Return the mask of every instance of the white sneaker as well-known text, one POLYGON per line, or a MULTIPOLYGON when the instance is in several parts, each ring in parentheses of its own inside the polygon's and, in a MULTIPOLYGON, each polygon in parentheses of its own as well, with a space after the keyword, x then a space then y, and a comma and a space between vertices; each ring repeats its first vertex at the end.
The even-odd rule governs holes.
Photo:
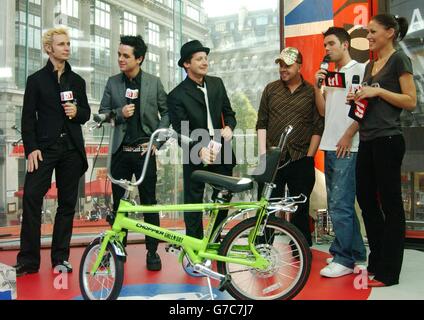
POLYGON ((320 275, 325 277, 334 278, 339 277, 353 273, 353 269, 349 268, 346 267, 340 264, 333 262, 330 263, 330 264, 325 267, 320 271, 320 275))
MULTIPOLYGON (((366 269, 367 267, 367 261, 356 261, 355 264, 355 268, 357 267, 359 269, 366 269)), ((331 257, 326 259, 326 263, 329 264, 333 262, 334 258, 335 257, 331 257)))

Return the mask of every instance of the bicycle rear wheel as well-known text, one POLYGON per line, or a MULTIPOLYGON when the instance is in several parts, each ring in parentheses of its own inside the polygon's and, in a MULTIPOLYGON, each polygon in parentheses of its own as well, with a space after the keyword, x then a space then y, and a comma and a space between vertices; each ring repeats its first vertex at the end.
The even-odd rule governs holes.
POLYGON ((99 267, 93 275, 91 275, 91 270, 98 256, 101 246, 101 239, 97 238, 86 248, 82 256, 79 271, 79 282, 82 295, 85 300, 113 300, 118 297, 122 287, 124 274, 124 263, 122 259, 117 256, 110 242, 108 243, 103 257, 99 267))
MULTIPOLYGON (((270 262, 269 268, 262 270, 233 263, 223 262, 217 262, 218 272, 231 275, 231 281, 226 288, 230 295, 237 299, 270 300, 290 299, 297 295, 307 282, 311 267, 311 252, 305 238, 296 227, 281 219, 269 217, 264 236, 256 237, 256 250, 270 262)), ((249 248, 248 237, 254 231, 257 220, 254 216, 240 223, 230 230, 221 245, 219 254, 224 256, 243 257, 254 259, 253 255, 249 248)))

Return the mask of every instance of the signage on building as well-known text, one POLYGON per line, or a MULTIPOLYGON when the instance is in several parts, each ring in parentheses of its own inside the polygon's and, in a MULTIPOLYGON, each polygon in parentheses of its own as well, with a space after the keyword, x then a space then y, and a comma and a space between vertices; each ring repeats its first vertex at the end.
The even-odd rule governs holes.
MULTIPOLYGON (((15 157, 22 158, 25 156, 23 144, 18 144, 20 145, 13 146, 13 148, 9 156, 11 157, 15 157)), ((88 157, 93 157, 97 155, 98 145, 86 145, 85 148, 87 156, 88 157)), ((99 156, 107 156, 108 152, 108 146, 101 146, 99 150, 99 156)))

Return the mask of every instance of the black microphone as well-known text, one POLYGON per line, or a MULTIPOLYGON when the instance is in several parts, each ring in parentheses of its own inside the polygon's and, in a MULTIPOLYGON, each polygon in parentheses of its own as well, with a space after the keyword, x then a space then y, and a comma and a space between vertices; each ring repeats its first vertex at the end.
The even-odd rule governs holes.
POLYGON ((105 114, 94 114, 92 119, 100 125, 106 122, 110 122, 114 117, 115 116, 115 112, 113 111, 110 112, 105 114))
POLYGON ((134 103, 134 99, 135 101, 138 97, 139 90, 137 89, 133 89, 127 88, 126 92, 127 104, 131 104, 134 103))
MULTIPOLYGON (((76 104, 74 97, 73 91, 66 85, 61 85, 61 89, 60 96, 63 108, 65 105, 65 104, 69 102, 69 103, 76 104)), ((69 119, 72 119, 70 116, 69 119)))
POLYGON ((353 75, 352 79, 351 90, 349 90, 353 93, 355 93, 360 87, 360 76, 358 75, 353 75))
MULTIPOLYGON (((324 56, 322 63, 321 61, 320 69, 327 70, 328 70, 329 67, 330 57, 331 56, 328 55, 324 56)), ((322 84, 324 80, 325 79, 319 78, 317 84, 318 88, 321 88, 322 84)))

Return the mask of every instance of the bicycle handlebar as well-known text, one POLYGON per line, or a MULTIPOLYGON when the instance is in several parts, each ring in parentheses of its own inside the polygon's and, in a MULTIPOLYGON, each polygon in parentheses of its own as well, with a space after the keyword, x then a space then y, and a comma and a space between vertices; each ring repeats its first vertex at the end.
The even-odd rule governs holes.
MULTIPOLYGON (((191 139, 185 136, 179 134, 174 130, 170 128, 161 128, 154 131, 150 138, 146 151, 145 155, 145 159, 141 175, 139 179, 134 183, 130 181, 123 179, 118 180, 113 177, 111 171, 111 163, 113 144, 113 139, 112 139, 108 149, 107 170, 107 175, 111 182, 120 186, 129 191, 131 191, 137 186, 141 184, 144 180, 152 151, 154 142, 163 142, 174 137, 179 138, 182 144, 189 144, 193 141, 191 139)), ((102 127, 104 123, 113 122, 116 115, 115 113, 110 113, 106 115, 101 114, 99 115, 93 115, 94 125, 90 125, 89 128, 90 131, 102 127)), ((115 127, 112 125, 111 137, 113 137, 115 127)))

